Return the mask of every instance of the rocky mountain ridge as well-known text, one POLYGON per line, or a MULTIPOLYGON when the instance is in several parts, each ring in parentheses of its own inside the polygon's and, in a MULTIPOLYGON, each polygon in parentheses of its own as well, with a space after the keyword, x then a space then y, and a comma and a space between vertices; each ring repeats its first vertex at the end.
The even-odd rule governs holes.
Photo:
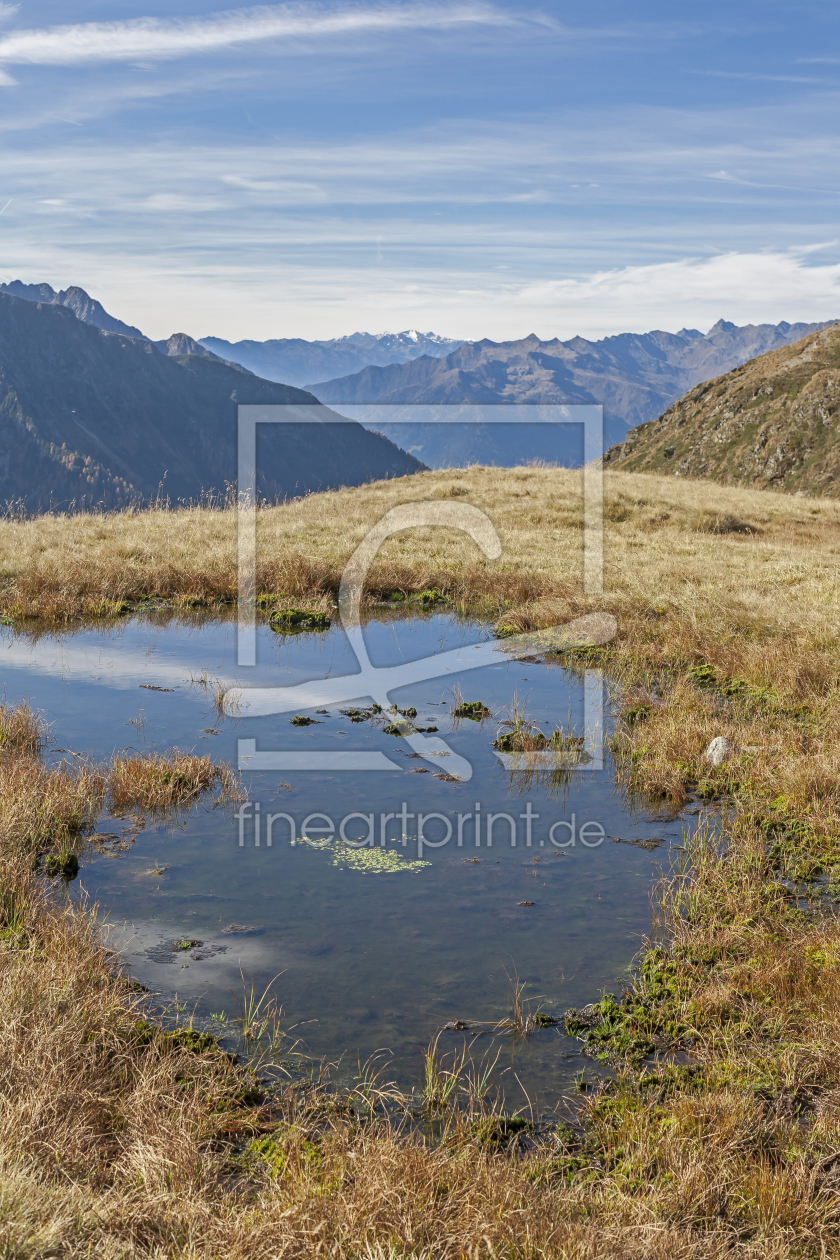
MULTIPOLYGON (((149 503, 160 495, 173 501, 196 501, 207 495, 224 498, 236 480, 237 404, 242 403, 284 403, 310 406, 318 401, 305 391, 265 380, 206 353, 190 353, 191 339, 175 337, 165 355, 149 340, 102 329, 76 316, 72 307, 58 301, 39 302, 0 291, 0 499, 32 511, 100 506, 110 508, 149 503)), ((334 486, 351 485, 419 470, 423 465, 382 437, 328 412, 326 424, 266 425, 259 439, 259 493, 272 500, 334 486)))
POLYGON ((42 304, 63 306, 71 310, 77 318, 106 332, 119 333, 129 337, 140 338, 144 336, 140 330, 124 323, 109 314, 100 303, 78 286, 72 286, 66 290, 56 291, 48 283, 28 284, 17 280, 7 284, 0 284, 0 292, 42 304))

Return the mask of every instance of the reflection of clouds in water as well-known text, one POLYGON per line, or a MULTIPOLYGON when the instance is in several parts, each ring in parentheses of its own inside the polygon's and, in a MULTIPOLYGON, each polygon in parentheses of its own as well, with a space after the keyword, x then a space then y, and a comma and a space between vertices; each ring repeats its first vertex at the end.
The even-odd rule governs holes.
MULTIPOLYGON (((189 689, 189 669, 184 663, 162 659, 158 653, 150 654, 145 648, 121 646, 116 651, 110 646, 106 656, 99 645, 49 644, 33 646, 21 639, 11 638, 4 643, 1 658, 5 670, 18 670, 80 682, 94 682, 111 689, 130 689, 142 682, 166 683, 184 688, 185 693, 204 699, 202 688, 189 689)), ((219 679, 226 687, 234 685, 233 678, 219 679)))
MULTIPOLYGON (((179 1000, 200 998, 212 985, 215 1000, 226 1006, 234 1002, 227 990, 242 991, 242 976, 273 974, 288 969, 312 968, 312 957, 286 949, 276 940, 264 935, 223 934, 220 927, 207 928, 195 923, 196 916, 188 916, 165 929, 160 921, 136 920, 124 923, 105 922, 104 930, 108 947, 123 954, 132 978, 147 986, 153 995, 159 994, 165 1001, 178 995, 179 1000), (176 940, 182 938, 201 939, 203 946, 223 946, 226 951, 194 961, 186 951, 182 961, 166 966, 149 955, 163 943, 176 940)), ((282 991, 275 989, 277 998, 282 1004, 282 991)))

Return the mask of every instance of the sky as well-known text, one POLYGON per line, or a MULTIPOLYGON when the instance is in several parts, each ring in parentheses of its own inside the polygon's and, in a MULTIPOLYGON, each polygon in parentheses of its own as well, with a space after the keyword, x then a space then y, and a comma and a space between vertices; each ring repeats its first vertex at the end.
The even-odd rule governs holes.
POLYGON ((594 337, 652 329, 709 328, 719 317, 741 323, 840 319, 840 7, 835 0, 590 1, 586 4, 467 0, 288 4, 225 9, 200 0, 25 0, 0 4, 0 279, 82 286, 120 318, 158 339, 177 331, 224 338, 329 337, 416 328, 458 338, 594 337))

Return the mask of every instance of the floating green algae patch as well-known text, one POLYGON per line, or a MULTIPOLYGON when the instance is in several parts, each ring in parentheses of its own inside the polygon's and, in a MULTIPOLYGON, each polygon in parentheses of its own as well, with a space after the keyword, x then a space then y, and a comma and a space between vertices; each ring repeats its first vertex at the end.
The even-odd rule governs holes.
POLYGON ((403 872, 413 872, 429 866, 431 862, 418 860, 412 861, 393 850, 384 848, 355 848, 340 841, 323 844, 313 844, 301 839, 291 842, 296 845, 306 844, 313 849, 329 852, 332 858, 331 865, 344 869, 373 874, 390 874, 403 872))

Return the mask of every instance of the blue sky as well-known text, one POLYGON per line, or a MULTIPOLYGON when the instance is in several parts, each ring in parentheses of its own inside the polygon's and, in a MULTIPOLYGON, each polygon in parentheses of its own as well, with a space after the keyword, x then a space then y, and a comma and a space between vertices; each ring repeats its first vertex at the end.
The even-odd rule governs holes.
POLYGON ((0 2, 0 278, 83 285, 116 314, 154 336, 317 337, 418 327, 457 337, 600 336, 627 330, 710 326, 720 316, 740 322, 840 318, 840 9, 835 0, 616 3, 434 2, 275 5, 223 9, 205 1, 0 2))

